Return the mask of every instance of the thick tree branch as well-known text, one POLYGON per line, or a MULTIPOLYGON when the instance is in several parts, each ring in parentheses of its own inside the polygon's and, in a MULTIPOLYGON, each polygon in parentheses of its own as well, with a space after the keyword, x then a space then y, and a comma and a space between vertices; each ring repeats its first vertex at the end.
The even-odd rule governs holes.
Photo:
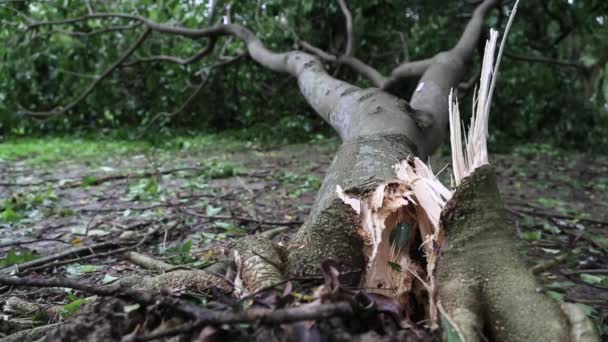
MULTIPOLYGON (((478 5, 466 26, 457 44, 449 50, 438 53, 429 60, 429 66, 423 65, 420 69, 426 68, 411 98, 410 104, 418 116, 433 124, 424 128, 424 140, 423 145, 427 152, 433 151, 442 141, 446 131, 448 122, 448 97, 451 89, 457 87, 464 74, 466 66, 473 56, 476 50, 478 42, 483 32, 484 20, 490 10, 498 4, 498 0, 485 0, 478 5)), ((413 66, 416 61, 399 66, 397 69, 408 65, 413 66)))
POLYGON ((117 68, 134 53, 149 36, 152 30, 148 29, 147 28, 137 41, 119 58, 98 77, 74 100, 65 107, 57 107, 49 111, 36 111, 22 110, 28 115, 34 117, 43 118, 67 112, 73 108, 90 94, 99 83, 106 78, 117 68))
POLYGON ((305 41, 299 41, 298 43, 304 50, 314 54, 325 61, 348 65, 351 68, 360 73, 373 82, 375 86, 382 88, 387 79, 379 71, 353 56, 342 56, 338 57, 326 52, 320 48, 316 47, 305 41))

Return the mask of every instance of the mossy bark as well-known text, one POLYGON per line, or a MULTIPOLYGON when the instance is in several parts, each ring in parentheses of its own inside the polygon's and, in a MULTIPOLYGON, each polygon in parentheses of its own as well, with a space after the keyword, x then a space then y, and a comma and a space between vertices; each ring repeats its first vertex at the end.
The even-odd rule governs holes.
POLYGON ((478 169, 461 184, 444 210, 442 217, 442 225, 445 232, 445 242, 441 250, 441 256, 437 269, 438 294, 441 304, 464 336, 467 341, 480 341, 483 333, 490 334, 492 338, 501 341, 570 341, 570 331, 569 322, 556 301, 550 299, 538 291, 539 287, 532 273, 521 260, 513 244, 513 229, 506 224, 503 207, 492 168, 487 165, 478 169))

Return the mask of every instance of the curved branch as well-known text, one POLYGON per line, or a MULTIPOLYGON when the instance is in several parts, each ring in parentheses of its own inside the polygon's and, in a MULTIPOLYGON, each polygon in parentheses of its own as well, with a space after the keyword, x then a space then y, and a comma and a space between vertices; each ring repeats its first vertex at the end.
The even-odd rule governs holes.
MULTIPOLYGON (((498 0, 487 0, 480 3, 476 8, 465 29, 456 45, 448 52, 454 57, 458 58, 461 62, 470 60, 475 50, 476 45, 482 32, 483 26, 483 22, 488 12, 498 4, 498 0)), ((397 83, 400 79, 417 76, 421 76, 426 73, 430 66, 438 62, 438 57, 443 55, 440 53, 431 58, 411 62, 403 63, 393 69, 389 77, 386 81, 382 88, 389 89, 397 83)))
POLYGON ((425 59, 402 63, 392 70, 390 75, 382 86, 381 88, 385 89, 389 89, 395 85, 399 81, 405 78, 416 77, 423 75, 427 69, 433 62, 433 58, 429 58, 425 59))
POLYGON ((432 124, 425 128, 425 140, 423 144, 426 150, 433 151, 442 141, 446 131, 448 122, 448 97, 451 89, 458 86, 464 74, 466 64, 470 61, 474 54, 483 29, 485 17, 490 10, 498 4, 498 0, 485 0, 478 5, 455 46, 449 50, 438 53, 428 61, 428 65, 417 65, 412 63, 408 63, 398 67, 407 66, 416 66, 420 70, 425 69, 411 98, 410 105, 420 116, 424 116, 432 124))
POLYGON ((356 71, 362 74, 374 83, 375 86, 382 88, 387 79, 379 71, 353 56, 344 56, 338 57, 326 52, 320 48, 316 47, 305 41, 298 41, 299 45, 306 51, 312 53, 325 61, 347 65, 356 71))
POLYGON ((304 50, 314 54, 325 61, 347 65, 356 71, 362 74, 374 83, 375 86, 382 89, 389 89, 401 79, 411 77, 421 76, 432 62, 432 58, 404 63, 394 69, 389 77, 384 76, 376 69, 357 58, 352 56, 342 56, 338 57, 326 52, 320 48, 316 47, 305 41, 298 41, 299 44, 304 50))
POLYGON ((467 60, 471 58, 475 50, 484 26, 483 23, 488 12, 498 4, 498 0, 486 0, 479 4, 476 9, 475 9, 471 18, 467 24, 464 31, 456 45, 450 50, 454 53, 458 54, 462 60, 467 60))
POLYGON ((353 31, 353 21, 351 13, 348 8, 344 0, 338 0, 339 6, 345 18, 346 22, 346 46, 344 56, 353 56, 353 42, 354 38, 353 31))
POLYGON ((161 55, 145 57, 141 58, 122 64, 122 66, 132 66, 138 64, 154 62, 168 62, 177 64, 181 65, 185 65, 194 63, 200 60, 207 55, 213 51, 217 39, 211 39, 209 43, 205 47, 201 49, 195 54, 190 57, 184 59, 179 57, 167 55, 161 55))
POLYGON ((74 100, 65 107, 60 106, 48 111, 36 111, 22 110, 28 115, 34 117, 42 118, 64 113, 70 110, 87 97, 101 81, 105 79, 139 48, 144 41, 148 38, 152 30, 148 28, 144 32, 136 42, 121 56, 98 77, 74 100))

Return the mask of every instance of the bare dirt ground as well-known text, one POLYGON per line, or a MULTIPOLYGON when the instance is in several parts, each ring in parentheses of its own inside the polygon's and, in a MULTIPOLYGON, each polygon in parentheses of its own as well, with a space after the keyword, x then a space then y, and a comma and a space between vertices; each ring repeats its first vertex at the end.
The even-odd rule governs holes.
MULTIPOLYGON (((287 241, 306 217, 336 146, 335 142, 233 151, 219 149, 181 152, 156 150, 138 154, 117 155, 93 160, 66 160, 50 163, 32 163, 31 157, 0 162, 0 198, 3 204, 0 222, 0 272, 36 278, 64 277, 98 285, 111 284, 134 274, 151 275, 159 272, 141 267, 125 256, 126 251, 135 251, 183 269, 204 268, 218 263, 230 253, 230 244, 247 235, 265 233, 278 241, 287 241)), ((558 300, 579 303, 594 320, 606 339, 608 331, 608 158, 550 151, 520 149, 510 155, 492 155, 491 161, 498 173, 501 190, 523 254, 544 286, 541 290, 558 300)), ((3 286, 0 291, 5 315, 0 330, 5 335, 37 325, 69 319, 82 303, 84 293, 50 288, 3 286), (56 316, 42 320, 31 315, 21 318, 8 308, 7 300, 16 297, 45 305, 57 305, 60 309, 56 316)), ((436 171, 447 164, 447 157, 435 157, 432 164, 436 171)), ((449 185, 448 168, 441 176, 449 185)), ((221 336, 215 331, 206 331, 211 336, 221 336)), ((297 296, 307 296, 304 289, 297 296)))

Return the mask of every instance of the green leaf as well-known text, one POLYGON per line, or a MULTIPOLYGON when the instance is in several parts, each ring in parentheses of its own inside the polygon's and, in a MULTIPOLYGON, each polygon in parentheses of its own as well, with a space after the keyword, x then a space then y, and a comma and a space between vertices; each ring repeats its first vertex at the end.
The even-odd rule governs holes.
POLYGON ((126 313, 129 313, 138 310, 141 306, 140 304, 136 303, 135 304, 127 305, 123 307, 123 311, 126 313))
POLYGON ((23 250, 18 252, 12 247, 7 253, 6 257, 4 259, 0 259, 0 265, 5 266, 9 266, 37 259, 40 257, 33 254, 33 253, 27 250, 23 250))
POLYGON ((81 265, 77 264, 75 265, 71 265, 66 268, 66 273, 70 276, 76 277, 87 273, 93 273, 98 271, 102 269, 104 266, 100 265, 81 265))
POLYGON ((186 254, 190 252, 191 250, 192 244, 192 240, 187 240, 181 247, 182 253, 186 254))
POLYGON ((214 226, 218 228, 226 230, 229 230, 235 227, 234 226, 232 223, 220 221, 216 221, 215 223, 214 221, 214 226))
POLYGON ((116 277, 109 274, 105 274, 102 280, 102 283, 105 284, 111 283, 117 280, 120 277, 116 277))
POLYGON ((61 309, 60 316, 64 319, 71 317, 82 307, 82 305, 89 303, 92 300, 85 298, 86 299, 81 299, 77 298, 73 299, 76 296, 68 296, 68 298, 72 301, 67 304, 64 305, 61 309))
POLYGON ((545 221, 545 222, 542 223, 543 227, 544 230, 553 234, 559 234, 562 232, 561 229, 554 224, 550 223, 545 221))
POLYGON ((391 247, 397 251, 401 251, 405 247, 408 242, 411 235, 411 226, 405 223, 398 223, 395 227, 391 232, 389 240, 391 247))
POLYGON ((589 284, 596 285, 607 286, 608 288, 608 276, 589 274, 584 273, 580 275, 581 280, 589 284))
POLYGON ((520 234, 523 240, 524 239, 530 241, 537 241, 541 239, 542 237, 542 233, 540 230, 537 230, 533 231, 529 231, 523 232, 520 234))
POLYGON ((445 333, 445 341, 448 342, 463 342, 457 333, 455 329, 443 315, 442 317, 442 321, 445 333))
POLYGON ((207 205, 206 210, 206 215, 209 216, 214 216, 221 212, 223 208, 219 207, 217 207, 217 208, 210 205, 207 205))
POLYGON ((0 214, 0 217, 5 221, 11 223, 15 222, 21 219, 21 216, 10 207, 6 207, 4 211, 0 214))
POLYGON ((547 290, 549 291, 546 291, 547 296, 549 296, 549 297, 559 301, 563 301, 563 294, 555 291, 547 290))
POLYGON ((563 205, 563 202, 559 200, 548 198, 544 198, 542 197, 537 199, 538 203, 542 205, 543 207, 548 208, 552 208, 559 207, 563 205))
POLYGON ((87 177, 83 177, 81 181, 81 187, 87 187, 97 185, 99 184, 99 182, 97 178, 92 176, 85 176, 87 177))
POLYGON ((388 261, 388 264, 391 269, 395 271, 400 272, 402 269, 400 264, 394 262, 388 261))

